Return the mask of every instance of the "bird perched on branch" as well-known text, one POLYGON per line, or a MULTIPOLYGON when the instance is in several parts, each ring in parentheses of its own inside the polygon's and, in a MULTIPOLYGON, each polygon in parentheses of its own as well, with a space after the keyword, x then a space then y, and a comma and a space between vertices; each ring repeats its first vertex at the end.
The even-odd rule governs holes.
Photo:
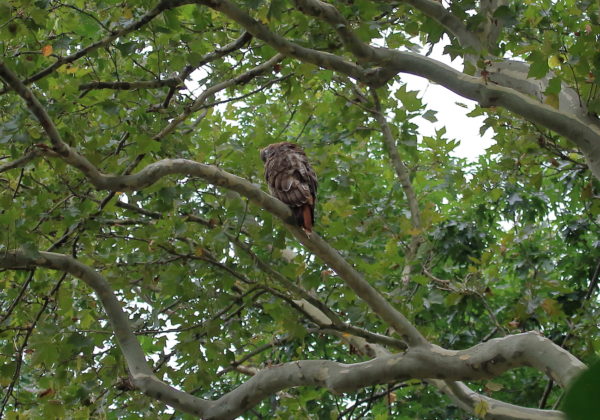
POLYGON ((314 211, 318 181, 315 173, 310 165, 306 155, 301 147, 296 144, 288 142, 281 142, 272 144, 261 150, 260 154, 265 167, 265 177, 271 194, 289 206, 293 213, 297 224, 304 229, 307 234, 311 234, 314 223, 314 211))

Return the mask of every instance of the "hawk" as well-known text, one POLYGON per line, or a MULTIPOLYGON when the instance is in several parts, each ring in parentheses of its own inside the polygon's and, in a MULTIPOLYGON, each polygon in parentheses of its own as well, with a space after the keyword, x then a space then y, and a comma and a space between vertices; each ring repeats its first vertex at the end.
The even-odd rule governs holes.
POLYGON ((269 145, 260 151, 260 155, 265 167, 265 177, 271 194, 289 206, 293 213, 297 224, 310 234, 314 223, 314 211, 318 181, 314 172, 302 148, 296 144, 288 142, 281 142, 269 145))

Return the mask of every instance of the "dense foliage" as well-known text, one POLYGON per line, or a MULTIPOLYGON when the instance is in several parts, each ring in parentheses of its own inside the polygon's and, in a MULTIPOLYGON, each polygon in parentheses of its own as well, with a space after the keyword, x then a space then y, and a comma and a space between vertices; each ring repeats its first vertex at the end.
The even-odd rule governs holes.
MULTIPOLYGON (((258 150, 273 142, 290 141, 303 145, 319 178, 316 231, 431 342, 448 349, 465 349, 495 337, 536 330, 587 364, 597 360, 600 349, 598 294, 600 185, 590 170, 591 158, 554 126, 522 115, 502 102, 483 103, 468 115, 485 115, 485 128, 493 129, 495 144, 473 163, 452 153, 462 139, 447 138, 443 130, 430 137, 419 134, 418 116, 435 122, 436 114, 394 74, 406 70, 445 84, 428 70, 401 69, 373 83, 329 62, 327 52, 364 70, 386 68, 382 61, 359 54, 341 27, 289 0, 239 0, 236 5, 258 25, 296 44, 297 50, 288 50, 222 9, 220 1, 164 1, 150 5, 147 1, 0 0, 0 60, 28 87, 48 113, 63 141, 106 174, 130 174, 164 158, 181 158, 214 165, 266 189, 258 150), (323 55, 321 67, 298 52, 302 47, 323 55), (394 140, 395 158, 386 140, 386 129, 394 140)), ((296 360, 324 359, 353 364, 371 358, 346 340, 353 332, 322 326, 297 301, 318 300, 346 324, 401 339, 331 268, 298 242, 277 217, 238 193, 195 176, 170 175, 135 191, 98 189, 81 169, 56 154, 44 125, 5 77, 0 103, 0 253, 18 249, 31 256, 45 250, 70 255, 99 272, 113 287, 158 378, 200 398, 216 399, 246 382, 257 370, 296 360)), ((5 269, 0 276, 0 381, 3 391, 0 412, 7 418, 171 418, 173 408, 133 389, 123 355, 102 306, 88 285, 60 271, 32 267, 26 270, 5 269)), ((470 45, 426 8, 436 1, 385 2, 358 0, 332 2, 361 42, 425 56, 432 45, 445 41, 447 54, 465 59, 465 76, 490 89, 503 84, 493 67, 507 56, 528 65, 522 78, 540 84, 541 90, 522 93, 545 109, 572 116, 569 106, 581 107, 591 130, 598 130, 600 61, 597 1, 450 1, 441 3, 481 43, 470 45), (576 93, 579 103, 567 103, 566 88, 576 93)), ((464 418, 487 415, 486 405, 467 412, 422 379, 409 379, 338 395, 323 387, 295 387, 276 393, 248 410, 243 418, 464 418)), ((466 382, 474 391, 518 406, 559 409, 564 391, 536 369, 520 367, 490 380, 466 382)), ((177 410, 174 418, 189 418, 177 410)))

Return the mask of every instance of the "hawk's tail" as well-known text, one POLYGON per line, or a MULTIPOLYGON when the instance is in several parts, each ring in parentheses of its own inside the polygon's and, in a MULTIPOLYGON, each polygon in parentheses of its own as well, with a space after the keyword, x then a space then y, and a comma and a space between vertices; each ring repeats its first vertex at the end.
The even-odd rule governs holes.
POLYGON ((313 208, 309 205, 305 204, 304 206, 294 208, 295 217, 298 225, 304 229, 307 233, 311 233, 313 226, 313 208))
POLYGON ((311 233, 312 231, 313 226, 312 215, 312 210, 310 206, 305 204, 302 208, 303 222, 303 228, 308 232, 306 233, 311 233))

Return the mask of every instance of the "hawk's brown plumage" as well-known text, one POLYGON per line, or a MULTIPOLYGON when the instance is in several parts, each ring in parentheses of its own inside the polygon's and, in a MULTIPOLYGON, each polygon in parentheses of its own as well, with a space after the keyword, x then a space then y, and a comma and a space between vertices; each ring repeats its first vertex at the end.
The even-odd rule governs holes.
POLYGON ((306 232, 311 233, 314 222, 314 211, 318 181, 315 172, 311 167, 305 154, 301 147, 293 143, 287 142, 281 142, 272 144, 261 150, 260 154, 265 166, 265 177, 271 194, 288 205, 292 210, 298 226, 303 227, 306 232))

